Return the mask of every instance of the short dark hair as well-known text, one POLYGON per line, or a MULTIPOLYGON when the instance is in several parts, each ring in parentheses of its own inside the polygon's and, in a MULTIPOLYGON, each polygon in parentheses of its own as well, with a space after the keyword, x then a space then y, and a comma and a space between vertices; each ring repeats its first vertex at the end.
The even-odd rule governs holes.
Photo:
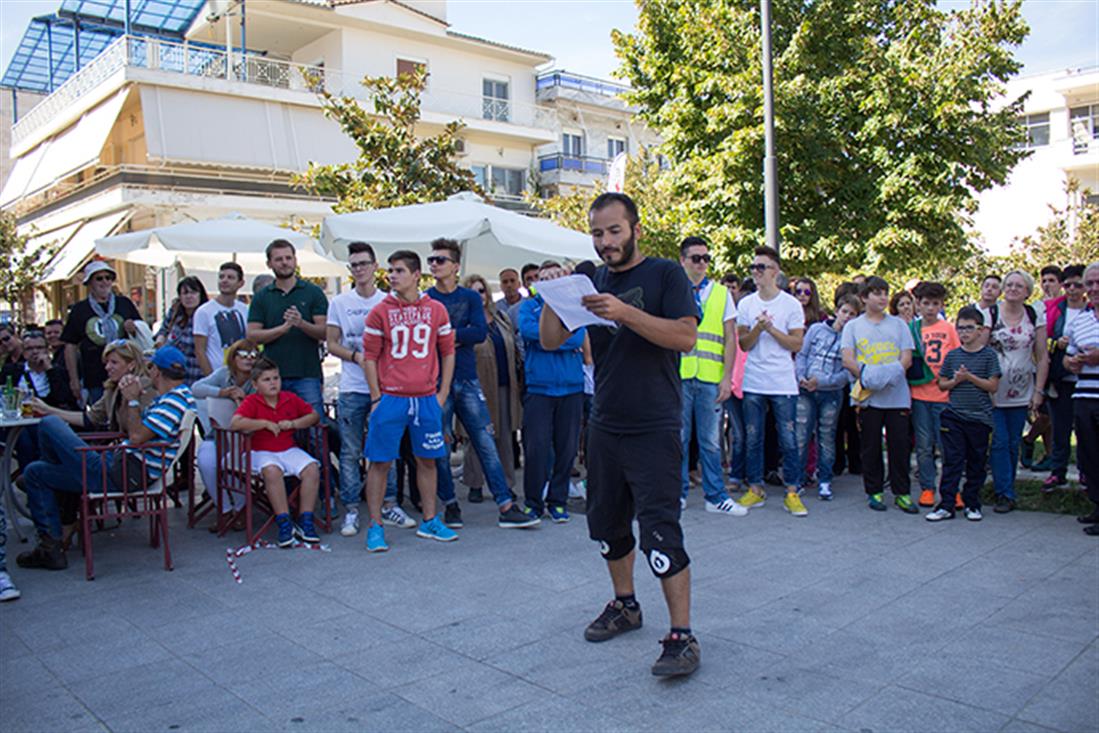
POLYGON ((461 263, 461 248, 456 240, 447 238, 437 238, 431 242, 431 248, 432 252, 444 250, 451 253, 453 260, 457 263, 461 263))
POLYGON ((55 319, 50 319, 45 322, 44 326, 51 326, 56 325, 63 326, 64 322, 60 319, 54 318, 55 319))
POLYGON ((779 253, 774 248, 766 246, 757 246, 754 251, 754 256, 763 256, 771 259, 781 270, 781 259, 779 253))
POLYGON ((746 277, 741 281, 740 288, 740 292, 746 295, 757 291, 757 286, 754 279, 750 277, 746 277))
POLYGON ((244 274, 242 266, 235 262, 225 262, 219 266, 219 274, 221 271, 230 270, 235 272, 239 280, 243 282, 244 278, 244 274))
POLYGON ((861 313, 862 309, 862 302, 858 296, 852 292, 848 292, 835 299, 835 309, 837 310, 843 306, 848 305, 852 307, 856 314, 861 313))
POLYGON ((690 247, 697 246, 703 246, 709 249, 709 243, 701 237, 697 236, 688 236, 682 240, 679 249, 680 258, 685 257, 690 247))
POLYGON ((422 265, 421 260, 418 254, 410 250, 397 250, 388 257, 387 261, 390 265, 397 261, 403 262, 410 271, 415 272, 422 272, 422 265))
MULTIPOLYGON (((852 295, 858 297, 860 289, 858 284, 852 281, 846 281, 837 286, 834 292, 833 301, 835 307, 838 307, 840 299, 848 295, 852 295)), ((861 301, 860 303, 860 311, 861 309, 861 301)))
POLYGON ((625 208, 627 221, 632 227, 637 225, 639 221, 639 215, 637 206, 633 200, 628 195, 618 192, 606 192, 596 197, 589 207, 589 215, 593 212, 606 208, 614 203, 619 203, 625 208))
POLYGON ((1086 268, 1085 265, 1079 264, 1073 264, 1065 267, 1062 273, 1063 277, 1061 279, 1062 282, 1072 277, 1083 277, 1086 268))
POLYGON ((883 291, 888 293, 890 288, 888 282, 879 276, 869 276, 860 287, 860 294, 863 298, 873 292, 878 292, 883 291))
POLYGON ((1047 265, 1040 270, 1040 277, 1051 274, 1057 277, 1058 281, 1063 282, 1067 276, 1064 273, 1061 268, 1055 265, 1047 265))
POLYGON ((370 244, 360 241, 355 241, 348 244, 348 256, 363 253, 368 253, 372 260, 376 261, 376 257, 374 249, 370 244))
POLYGON ((986 280, 990 279, 994 279, 1002 284, 1003 278, 999 275, 995 273, 991 273, 987 274, 982 278, 981 282, 982 286, 986 280))
POLYGON ((739 290, 740 283, 740 279, 738 275, 734 272, 729 272, 724 275, 721 280, 722 284, 729 285, 736 285, 739 290))
POLYGON ((270 358, 266 356, 261 355, 254 363, 251 373, 251 377, 253 381, 257 380, 263 373, 274 370, 279 372, 279 365, 270 358))
POLYGON ((532 263, 528 263, 523 265, 520 272, 521 279, 525 279, 526 275, 530 272, 540 270, 540 266, 536 264, 532 263))
POLYGON ((539 269, 557 268, 561 267, 560 263, 556 261, 548 259, 542 262, 539 269))
POLYGON ((498 277, 502 277, 505 273, 512 272, 516 273, 516 275, 520 275, 519 271, 512 267, 506 267, 499 271, 498 277))
POLYGON ((946 300, 948 292, 945 286, 939 282, 925 281, 921 281, 912 291, 913 296, 917 299, 946 300))
POLYGON ((40 339, 45 340, 45 335, 44 331, 36 327, 29 327, 23 332, 22 339, 24 342, 28 339, 40 339))
POLYGON ((984 326, 984 317, 982 312, 976 307, 971 305, 967 305, 960 309, 956 317, 956 321, 966 320, 974 322, 978 326, 984 326))
POLYGON ((292 243, 285 239, 276 239, 269 243, 265 249, 265 253, 267 261, 271 260, 272 252, 279 249, 289 248, 292 252, 296 253, 296 249, 292 243))

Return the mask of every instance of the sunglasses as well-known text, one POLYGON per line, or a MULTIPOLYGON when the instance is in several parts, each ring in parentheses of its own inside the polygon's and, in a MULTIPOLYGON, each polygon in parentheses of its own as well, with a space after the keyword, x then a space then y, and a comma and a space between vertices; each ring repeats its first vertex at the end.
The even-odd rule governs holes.
POLYGON ((368 268, 376 263, 372 260, 352 262, 348 263, 348 268, 353 271, 355 270, 368 268))
POLYGON ((92 281, 95 282, 112 282, 116 279, 114 275, 106 274, 102 274, 93 276, 92 281))
POLYGON ((452 259, 444 256, 433 255, 427 257, 426 260, 429 265, 437 265, 444 264, 448 262, 455 262, 452 259))
POLYGON ((1074 289, 1078 288, 1083 289, 1086 285, 1082 282, 1066 282, 1062 285, 1066 289, 1070 289, 1070 288, 1074 289))
POLYGON ((236 352, 235 356, 239 358, 253 359, 258 358, 259 352, 255 350, 240 350, 236 352))
POLYGON ((795 294, 798 295, 812 296, 812 290, 799 288, 795 290, 795 294))
POLYGON ((710 254, 693 254, 688 256, 692 263, 697 264, 704 262, 707 263, 711 262, 712 259, 710 254))
POLYGON ((770 268, 772 266, 768 264, 754 263, 749 265, 748 270, 755 272, 762 272, 770 268))

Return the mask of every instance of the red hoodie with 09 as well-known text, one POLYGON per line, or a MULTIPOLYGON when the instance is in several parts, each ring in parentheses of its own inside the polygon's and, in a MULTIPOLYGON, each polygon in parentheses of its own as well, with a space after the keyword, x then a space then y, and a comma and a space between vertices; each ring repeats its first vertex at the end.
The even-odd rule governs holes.
POLYGON ((367 316, 363 338, 364 359, 377 362, 379 382, 383 394, 405 397, 422 397, 436 394, 441 358, 455 353, 455 339, 446 308, 423 293, 414 304, 403 301, 395 293, 390 293, 383 301, 373 308, 367 316))

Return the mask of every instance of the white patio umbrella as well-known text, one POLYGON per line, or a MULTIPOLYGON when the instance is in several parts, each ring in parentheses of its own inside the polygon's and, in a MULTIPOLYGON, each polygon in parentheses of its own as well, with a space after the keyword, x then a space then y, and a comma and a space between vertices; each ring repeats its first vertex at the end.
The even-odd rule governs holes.
POLYGON ((346 274, 346 266, 326 254, 314 239, 303 233, 246 218, 236 213, 226 217, 160 227, 98 239, 95 243, 96 251, 102 256, 155 267, 170 267, 178 262, 187 270, 216 271, 222 262, 235 261, 249 274, 267 270, 265 247, 274 239, 286 239, 295 246, 300 270, 304 276, 338 276, 346 274))
POLYGON ((519 268, 529 262, 537 263, 547 258, 575 261, 595 258, 590 236, 557 225, 547 220, 529 217, 486 204, 476 194, 465 192, 448 197, 447 201, 328 216, 322 222, 321 243, 337 258, 346 260, 348 243, 358 240, 371 244, 380 262, 397 249, 409 249, 426 256, 432 240, 441 237, 454 238, 463 246, 462 273, 479 273, 492 280, 505 267, 519 268))

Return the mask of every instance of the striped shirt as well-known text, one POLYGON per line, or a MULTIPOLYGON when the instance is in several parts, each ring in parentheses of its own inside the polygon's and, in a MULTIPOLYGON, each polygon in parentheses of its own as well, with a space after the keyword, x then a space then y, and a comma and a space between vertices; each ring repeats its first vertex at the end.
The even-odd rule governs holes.
POLYGON ((150 481, 158 479, 175 458, 179 448, 181 424, 186 412, 196 410, 196 403, 189 386, 182 384, 157 397, 143 413, 142 424, 156 435, 155 440, 173 444, 162 451, 158 449, 148 451, 144 453, 150 481))
MULTIPOLYGON (((1066 353, 1070 356, 1086 352, 1093 349, 1099 349, 1099 321, 1093 308, 1089 307, 1079 313, 1065 326, 1065 334, 1068 338, 1069 342, 1066 353)), ((1093 366, 1085 364, 1079 374, 1075 391, 1072 397, 1082 399, 1099 399, 1099 365, 1093 366)))
MULTIPOLYGON (((950 390, 948 410, 962 420, 981 423, 993 427, 993 404, 991 394, 967 381, 958 384, 950 390)), ((996 353, 987 345, 976 351, 968 351, 962 347, 952 349, 943 360, 939 374, 941 378, 952 379, 960 366, 964 365, 971 374, 982 379, 1002 376, 999 359, 996 353)))

